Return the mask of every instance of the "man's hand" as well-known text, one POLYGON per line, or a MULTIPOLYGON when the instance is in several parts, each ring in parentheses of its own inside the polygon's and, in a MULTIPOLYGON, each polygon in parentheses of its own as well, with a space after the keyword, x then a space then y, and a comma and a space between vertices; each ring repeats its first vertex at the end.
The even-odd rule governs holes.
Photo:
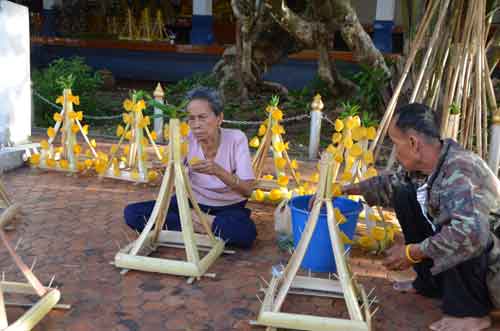
POLYGON ((383 264, 387 269, 391 270, 400 271, 405 270, 411 267, 412 263, 407 259, 405 249, 405 245, 401 244, 396 244, 386 251, 386 257, 383 262, 383 264))
POLYGON ((208 175, 212 175, 217 176, 219 175, 222 168, 216 163, 212 160, 203 160, 191 165, 191 169, 195 172, 202 173, 208 175))

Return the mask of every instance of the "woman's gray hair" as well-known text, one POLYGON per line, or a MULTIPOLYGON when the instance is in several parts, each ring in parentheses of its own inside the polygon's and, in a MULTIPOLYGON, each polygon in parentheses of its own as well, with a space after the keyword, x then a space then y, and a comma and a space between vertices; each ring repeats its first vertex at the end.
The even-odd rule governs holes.
POLYGON ((222 102, 217 91, 214 89, 206 87, 197 87, 187 92, 187 98, 190 102, 193 100, 204 100, 208 102, 212 110, 217 117, 223 112, 222 102))

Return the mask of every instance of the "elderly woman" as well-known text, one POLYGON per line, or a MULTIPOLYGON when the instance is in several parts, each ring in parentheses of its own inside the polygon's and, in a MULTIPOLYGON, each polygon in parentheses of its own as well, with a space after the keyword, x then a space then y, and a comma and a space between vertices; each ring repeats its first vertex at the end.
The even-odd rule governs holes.
MULTIPOLYGON (((188 167, 188 174, 195 197, 202 211, 206 213, 213 232, 233 246, 245 248, 251 247, 256 237, 256 227, 250 217, 250 210, 244 207, 253 189, 255 179, 251 164, 251 159, 247 139, 244 133, 239 130, 222 128, 223 115, 221 102, 215 91, 205 88, 199 88, 188 93, 189 102, 187 106, 188 122, 191 129, 189 136, 189 149, 187 160, 197 159, 199 162, 191 162, 188 167)), ((148 201, 128 205, 124 211, 125 221, 131 228, 142 231, 148 219, 152 212, 155 201, 148 201)), ((173 196, 166 218, 166 225, 169 230, 180 231, 181 227, 179 212, 176 197, 173 196)), ((192 212, 195 231, 201 229, 200 222, 192 212)))

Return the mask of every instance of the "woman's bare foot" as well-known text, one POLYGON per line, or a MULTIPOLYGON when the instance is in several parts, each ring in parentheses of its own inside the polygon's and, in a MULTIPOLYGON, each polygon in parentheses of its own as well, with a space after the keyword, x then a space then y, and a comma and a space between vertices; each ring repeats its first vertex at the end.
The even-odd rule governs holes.
POLYGON ((480 331, 489 328, 491 325, 491 320, 489 316, 479 318, 471 317, 459 318, 445 315, 443 318, 431 324, 429 328, 434 331, 480 331))
POLYGON ((411 293, 415 294, 416 292, 415 288, 413 286, 413 281, 398 281, 393 283, 393 289, 397 291, 407 293, 411 293))

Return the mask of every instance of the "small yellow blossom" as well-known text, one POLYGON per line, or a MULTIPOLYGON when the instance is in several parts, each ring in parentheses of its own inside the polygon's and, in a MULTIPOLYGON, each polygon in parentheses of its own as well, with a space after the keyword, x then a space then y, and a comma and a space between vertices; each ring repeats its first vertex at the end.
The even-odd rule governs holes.
POLYGON ((315 183, 318 183, 319 181, 319 174, 320 173, 316 172, 312 174, 310 180, 315 183))
POLYGON ((258 132, 258 136, 264 136, 267 130, 267 127, 264 125, 262 123, 259 127, 258 132))
POLYGON ((335 154, 336 150, 336 148, 331 144, 329 144, 326 150, 328 150, 326 151, 332 154, 335 154))
POLYGON ((119 138, 120 137, 123 135, 124 131, 124 127, 122 125, 118 125, 116 130, 116 134, 119 138))
POLYGON ((71 102, 76 105, 80 105, 80 101, 79 96, 77 96, 69 95, 68 97, 68 101, 71 102))
POLYGON ((76 124, 72 124, 71 126, 71 130, 74 134, 75 133, 79 132, 79 126, 76 124))
POLYGON ((351 149, 350 152, 351 155, 357 158, 363 154, 363 149, 359 143, 354 143, 356 144, 353 144, 351 149))
POLYGON ((155 131, 151 131, 150 134, 152 140, 155 141, 157 140, 157 133, 155 131))
POLYGON ((147 116, 143 117, 140 121, 139 120, 138 127, 142 129, 149 125, 150 125, 150 120, 149 116, 147 116))
POLYGON ((76 118, 78 121, 82 121, 83 119, 83 113, 82 111, 78 111, 76 114, 76 118))
POLYGON ((141 142, 143 146, 148 146, 149 142, 149 141, 146 137, 142 137, 142 138, 141 142))
POLYGON ((49 145, 48 141, 44 139, 45 140, 41 140, 40 142, 40 146, 42 150, 47 150, 49 149, 49 145))
POLYGON ((365 138, 367 131, 368 130, 364 127, 360 126, 355 128, 351 131, 353 141, 354 140, 357 141, 363 140, 365 138))
POLYGON ((97 146, 97 144, 95 140, 95 139, 91 139, 90 141, 90 145, 94 148, 98 147, 97 146))
POLYGON ((284 127, 282 125, 276 124, 274 125, 273 125, 271 129, 273 134, 284 134, 285 132, 284 127))
POLYGON ((342 155, 341 151, 337 151, 334 156, 334 160, 338 163, 342 163, 344 160, 343 153, 342 155))
POLYGON ((296 159, 293 159, 291 162, 290 167, 293 169, 298 169, 298 163, 296 159))
POLYGON ((281 199, 282 198, 282 194, 281 190, 277 189, 274 189, 270 191, 269 195, 269 199, 272 201, 276 201, 281 199))
POLYGON ((64 102, 64 96, 58 96, 56 100, 56 104, 57 103, 62 105, 64 102))
POLYGON ((274 178, 274 176, 269 174, 268 175, 264 175, 263 178, 265 180, 273 180, 274 178))
POLYGON ((275 162, 275 166, 279 169, 281 170, 285 168, 286 164, 286 160, 282 157, 277 157, 279 158, 276 158, 275 162))
POLYGON ((75 120, 77 117, 77 113, 74 111, 69 111, 68 113, 68 117, 73 120, 75 120))
POLYGON ((344 124, 342 120, 338 119, 336 119, 335 124, 335 131, 340 132, 343 130, 344 126, 344 124))
POLYGON ((337 197, 342 195, 342 185, 340 183, 336 183, 336 182, 332 184, 332 193, 333 197, 337 197))
POLYGON ((285 149, 285 145, 284 143, 280 141, 275 141, 277 142, 274 142, 273 146, 275 151, 279 153, 283 152, 285 149))
POLYGON ((125 110, 130 111, 132 110, 134 106, 133 102, 129 99, 126 99, 123 103, 123 107, 125 110))
POLYGON ((363 158, 365 163, 368 165, 373 164, 374 162, 374 157, 372 152, 370 151, 365 151, 363 154, 363 158))
POLYGON ((376 128, 374 127, 369 127, 367 130, 366 136, 368 140, 374 140, 376 138, 377 132, 376 128))
POLYGON ((188 136, 190 130, 189 126, 186 122, 182 122, 180 125, 180 132, 181 136, 188 136))
POLYGON ((76 164, 76 167, 79 172, 82 172, 85 168, 85 163, 80 161, 79 160, 76 164))
POLYGON ((133 108, 134 113, 135 112, 139 112, 145 109, 146 107, 145 101, 142 99, 140 100, 139 100, 133 108))
POLYGON ((158 172, 154 171, 155 170, 150 170, 147 175, 148 179, 148 181, 153 181, 158 178, 158 172))
POLYGON ((131 124, 132 122, 133 117, 129 114, 128 113, 124 113, 122 114, 123 122, 127 124, 131 124))
POLYGON ((82 150, 80 145, 79 144, 75 144, 73 147, 73 150, 74 154, 78 155, 81 153, 81 149, 82 150))
POLYGON ((68 160, 63 159, 59 161, 59 164, 61 168, 66 170, 69 169, 69 164, 68 160))
POLYGON ((365 175, 364 173, 365 178, 370 178, 376 176, 377 176, 378 172, 377 171, 374 167, 369 167, 365 173, 365 175))
POLYGON ((260 189, 256 189, 254 193, 255 199, 255 200, 260 202, 264 201, 265 197, 265 193, 261 190, 260 189))
POLYGON ((348 136, 345 136, 343 140, 343 144, 346 149, 351 149, 353 145, 353 141, 350 135, 346 135, 348 136))
POLYGON ((48 158, 46 161, 46 163, 47 167, 51 168, 55 168, 57 163, 56 162, 53 158, 48 158))
POLYGON ((271 117, 276 120, 279 121, 283 119, 283 115, 282 111, 277 108, 273 110, 271 114, 271 117))
POLYGON ((128 141, 132 140, 133 136, 132 135, 132 131, 128 131, 126 132, 125 133, 125 139, 130 140, 128 141))
POLYGON ((135 169, 131 172, 131 178, 134 180, 139 180, 140 176, 139 172, 135 169))
POLYGON ((123 154, 128 155, 130 151, 130 145, 125 145, 123 150, 123 154))
POLYGON ((259 138, 258 137, 254 137, 250 140, 249 145, 250 147, 254 148, 258 148, 260 144, 259 138))
POLYGON ((88 135, 89 126, 87 124, 82 127, 82 132, 84 135, 88 135))
POLYGON ((289 181, 289 177, 285 175, 280 175, 282 176, 279 176, 277 181, 278 185, 283 186, 287 186, 289 181))
POLYGON ((63 119, 61 114, 57 112, 56 111, 53 115, 53 117, 54 121, 59 122, 63 121, 61 120, 63 119))
POLYGON ((40 161, 40 154, 32 154, 29 159, 31 165, 35 166, 39 165, 40 161))
POLYGON ((55 129, 53 127, 49 127, 47 130, 47 133, 48 137, 53 138, 55 137, 56 133, 55 129))
POLYGON ((84 164, 87 169, 90 169, 93 165, 94 161, 90 159, 88 159, 84 161, 84 164))
POLYGON ((344 171, 341 176, 341 180, 346 181, 344 182, 349 182, 351 181, 353 177, 351 172, 349 171, 344 171))
POLYGON ((336 144, 337 143, 339 143, 342 139, 342 134, 338 132, 335 132, 332 136, 332 142, 336 144))

